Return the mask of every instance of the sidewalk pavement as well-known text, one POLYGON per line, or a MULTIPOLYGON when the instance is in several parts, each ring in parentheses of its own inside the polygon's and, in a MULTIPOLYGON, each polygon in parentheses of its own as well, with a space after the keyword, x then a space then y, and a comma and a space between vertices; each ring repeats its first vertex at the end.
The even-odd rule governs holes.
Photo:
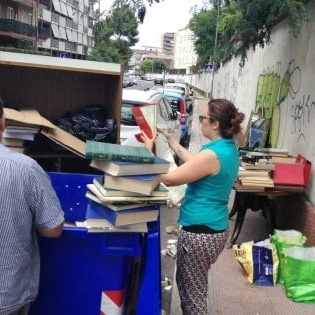
MULTIPOLYGON (((225 248, 218 260, 212 267, 209 273, 209 294, 208 298, 210 314, 235 315, 233 314, 254 315, 311 315, 315 314, 315 304, 299 303, 294 302, 288 299, 285 294, 284 286, 281 284, 271 287, 254 286, 246 283, 242 268, 235 258, 232 248, 225 248)), ((268 237, 268 227, 266 221, 260 211, 255 212, 248 210, 240 235, 237 242, 241 243, 246 241, 262 239, 268 237)), ((191 130, 190 151, 197 152, 202 144, 207 140, 200 135, 199 126, 198 115, 204 113, 208 100, 207 98, 195 98, 191 130)), ((176 284, 174 280, 171 300, 170 311, 170 315, 181 315, 180 302, 176 284)), ((232 230, 235 222, 235 216, 230 221, 230 230, 232 230)), ((231 193, 230 206, 232 205, 234 195, 231 193)), ((175 280, 175 272, 173 279, 175 280)))

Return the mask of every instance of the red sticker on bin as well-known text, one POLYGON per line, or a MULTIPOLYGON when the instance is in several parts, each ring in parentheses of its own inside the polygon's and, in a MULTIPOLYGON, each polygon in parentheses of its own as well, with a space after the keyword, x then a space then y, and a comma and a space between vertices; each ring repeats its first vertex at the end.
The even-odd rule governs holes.
POLYGON ((102 293, 101 304, 100 315, 122 315, 123 313, 124 299, 124 290, 116 290, 114 291, 103 291, 102 293))

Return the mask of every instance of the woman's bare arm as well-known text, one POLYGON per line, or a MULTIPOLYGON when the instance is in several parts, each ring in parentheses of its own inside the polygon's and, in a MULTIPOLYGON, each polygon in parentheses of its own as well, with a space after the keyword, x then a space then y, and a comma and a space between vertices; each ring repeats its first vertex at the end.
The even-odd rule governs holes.
POLYGON ((170 147, 175 153, 182 162, 185 162, 189 160, 194 155, 176 141, 172 134, 168 133, 166 130, 162 129, 158 129, 158 132, 164 136, 168 142, 168 143, 170 147))
POLYGON ((205 150, 196 154, 191 158, 188 159, 186 163, 184 163, 180 166, 174 170, 166 174, 163 174, 161 178, 162 182, 168 186, 175 186, 193 182, 204 177, 208 175, 215 174, 220 170, 220 164, 215 153, 209 150, 205 150))

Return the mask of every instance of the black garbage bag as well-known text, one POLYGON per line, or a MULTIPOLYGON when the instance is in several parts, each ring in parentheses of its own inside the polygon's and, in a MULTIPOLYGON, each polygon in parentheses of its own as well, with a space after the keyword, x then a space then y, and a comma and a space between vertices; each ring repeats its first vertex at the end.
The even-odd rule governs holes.
POLYGON ((117 129, 116 128, 116 122, 114 118, 108 118, 105 110, 103 106, 99 105, 88 105, 75 112, 68 113, 68 114, 56 120, 55 124, 59 127, 63 129, 72 135, 82 140, 82 141, 91 140, 114 143, 116 142, 117 129))

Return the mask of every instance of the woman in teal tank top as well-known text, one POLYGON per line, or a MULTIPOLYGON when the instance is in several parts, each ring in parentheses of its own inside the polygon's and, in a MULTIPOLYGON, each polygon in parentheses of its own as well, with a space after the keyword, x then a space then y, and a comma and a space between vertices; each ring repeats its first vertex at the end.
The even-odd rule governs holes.
MULTIPOLYGON (((226 244, 228 236, 228 203, 230 194, 238 173, 239 157, 237 146, 234 139, 241 131, 241 124, 244 119, 244 114, 238 111, 232 102, 224 99, 213 99, 208 103, 208 107, 204 115, 199 116, 202 135, 211 141, 201 147, 201 151, 194 155, 176 142, 172 135, 162 130, 160 131, 166 138, 170 146, 183 163, 176 169, 162 176, 161 181, 168 186, 187 184, 185 195, 180 208, 179 223, 182 227, 178 238, 176 279, 180 297, 183 314, 208 315, 207 302, 208 272, 212 264, 216 261, 226 244)), ((152 148, 153 142, 143 136, 147 147, 152 148)))

